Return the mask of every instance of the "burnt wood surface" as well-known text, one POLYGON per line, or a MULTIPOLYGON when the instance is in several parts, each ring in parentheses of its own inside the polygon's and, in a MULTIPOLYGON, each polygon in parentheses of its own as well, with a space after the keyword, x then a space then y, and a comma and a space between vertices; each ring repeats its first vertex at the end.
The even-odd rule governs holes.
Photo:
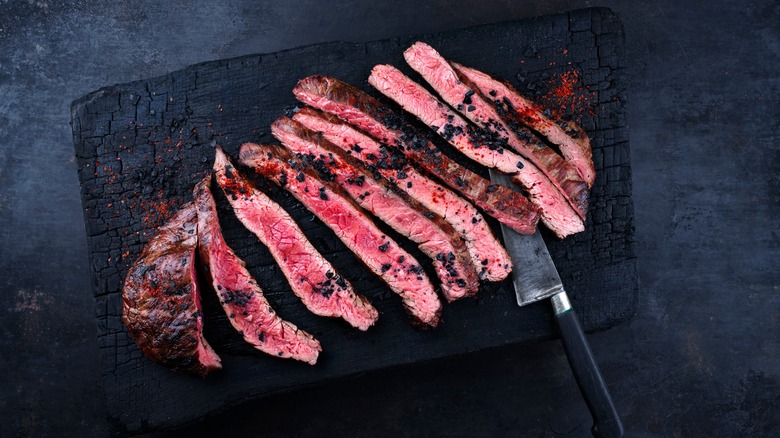
POLYGON ((88 240, 104 388, 108 413, 116 430, 134 432, 178 426, 212 411, 263 395, 375 369, 413 363, 505 345, 555 337, 551 312, 546 302, 518 309, 509 281, 484 285, 477 298, 444 305, 443 322, 436 330, 422 331, 410 325, 398 298, 369 273, 327 228, 287 194, 267 185, 265 189, 291 213, 317 248, 381 311, 377 325, 363 334, 340 321, 312 316, 295 297, 267 250, 235 219, 219 195, 220 217, 227 241, 244 260, 281 316, 315 335, 324 346, 320 361, 314 366, 268 357, 247 347, 229 325, 215 298, 204 290, 205 333, 208 340, 223 359, 224 370, 204 379, 177 374, 142 357, 121 321, 121 285, 126 271, 159 225, 175 213, 177 206, 191 199, 191 188, 209 169, 218 143, 235 159, 241 142, 272 142, 269 125, 278 116, 292 113, 297 104, 290 90, 298 79, 317 72, 334 76, 375 94, 365 82, 373 65, 387 62, 411 74, 402 57, 403 50, 418 39, 428 42, 446 57, 510 80, 521 90, 541 99, 553 95, 563 76, 575 71, 580 88, 565 115, 579 121, 591 137, 597 173, 585 232, 561 241, 545 233, 551 253, 587 331, 600 331, 627 319, 636 312, 638 285, 636 272, 628 140, 624 108, 625 94, 623 28, 617 17, 607 9, 590 9, 549 16, 480 26, 436 34, 361 43, 336 42, 200 64, 156 78, 103 88, 72 103, 72 124, 88 240))

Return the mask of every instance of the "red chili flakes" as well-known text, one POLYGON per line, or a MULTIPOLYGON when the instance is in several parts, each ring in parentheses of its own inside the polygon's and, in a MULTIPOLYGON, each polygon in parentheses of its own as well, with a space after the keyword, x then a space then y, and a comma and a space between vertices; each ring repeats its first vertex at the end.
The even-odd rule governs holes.
POLYGON ((174 209, 178 207, 176 200, 168 199, 162 189, 159 189, 155 194, 154 198, 150 199, 141 200, 139 204, 142 211, 142 221, 144 225, 148 226, 150 225, 157 226, 162 224, 164 220, 168 219, 174 209))
POLYGON ((575 119, 579 119, 587 115, 595 115, 595 110, 591 103, 591 99, 595 99, 595 93, 590 92, 582 83, 580 73, 576 70, 570 70, 553 76, 550 81, 551 87, 548 92, 541 96, 540 101, 543 107, 549 108, 554 117, 560 118, 564 115, 569 115, 575 119))
POLYGON ((560 80, 560 85, 556 87, 553 91, 556 97, 560 99, 565 99, 569 98, 574 95, 574 89, 579 82, 579 74, 576 70, 572 70, 563 74, 559 76, 560 80))

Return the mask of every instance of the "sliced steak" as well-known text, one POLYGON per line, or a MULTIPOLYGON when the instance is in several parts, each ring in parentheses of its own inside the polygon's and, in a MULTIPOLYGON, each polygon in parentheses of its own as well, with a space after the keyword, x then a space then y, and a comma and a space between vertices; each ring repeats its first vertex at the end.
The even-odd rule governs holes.
POLYGON ((404 305, 413 317, 426 326, 435 327, 438 323, 441 310, 441 304, 430 281, 417 261, 393 240, 382 232, 361 209, 339 186, 323 180, 311 169, 292 164, 294 156, 287 150, 276 146, 262 146, 254 144, 244 144, 241 148, 241 162, 287 190, 327 225, 368 268, 386 282, 392 291, 401 296, 404 305))
POLYGON ((321 133, 326 139, 345 151, 371 166, 389 182, 405 192, 431 211, 437 214, 454 227, 457 232, 457 237, 464 240, 474 265, 478 270, 480 278, 492 281, 500 281, 507 277, 511 270, 511 260, 506 251, 497 239, 479 211, 469 202, 448 189, 421 174, 406 161, 405 157, 396 150, 383 145, 332 115, 306 107, 298 111, 293 118, 313 130, 321 133))
MULTIPOLYGON (((571 210, 564 199, 557 193, 557 189, 549 186, 549 180, 538 168, 507 148, 507 139, 487 130, 476 127, 466 121, 422 87, 391 66, 379 65, 373 69, 368 82, 432 128, 457 149, 481 164, 495 168, 505 173, 514 174, 513 180, 526 189, 533 201, 543 209, 542 218, 549 227, 562 237, 581 230, 576 219, 568 217, 571 210)), ((588 192, 574 188, 577 192, 586 197, 588 192)), ((583 181, 578 180, 575 185, 584 187, 583 181)), ((544 157, 559 157, 553 153, 544 157)), ((569 187, 570 180, 562 185, 569 187)))
POLYGON ((331 143, 316 132, 287 117, 282 117, 272 124, 272 133, 281 143, 296 155, 298 165, 311 167, 317 171, 321 179, 338 183, 358 204, 404 236, 418 244, 421 251, 430 257, 441 283, 443 295, 450 301, 477 293, 479 281, 465 244, 451 225, 401 191, 395 188, 377 172, 372 173, 358 160, 331 143))
POLYGON ((445 104, 440 101, 423 87, 405 75, 401 71, 390 65, 378 65, 373 68, 368 82, 383 94, 398 103, 403 109, 417 117, 466 156, 481 164, 508 174, 516 174, 527 165, 527 161, 507 148, 507 141, 471 124, 445 104))
POLYGON ((492 77, 486 73, 457 63, 451 62, 458 74, 468 79, 484 96, 488 96, 498 108, 502 108, 508 116, 515 116, 520 122, 542 135, 558 147, 564 157, 575 166, 579 174, 591 187, 595 178, 595 170, 592 158, 592 151, 587 133, 573 122, 561 120, 554 121, 545 115, 545 111, 533 102, 525 97, 510 84, 492 77))
POLYGON ((221 148, 217 148, 215 163, 218 183, 225 192, 235 214, 245 227, 256 235, 261 242, 267 247, 285 276, 293 292, 313 314, 328 317, 340 317, 361 330, 366 330, 376 322, 379 313, 365 298, 355 292, 351 284, 317 251, 291 216, 280 206, 254 187, 234 168, 221 148))
POLYGON ((389 146, 396 147, 419 167, 438 178, 450 187, 463 195, 496 219, 519 232, 528 234, 534 231, 539 218, 539 210, 520 194, 504 186, 495 184, 460 165, 442 153, 426 137, 404 121, 401 117, 372 97, 360 90, 336 79, 320 75, 316 75, 300 80, 294 90, 296 97, 302 102, 335 115, 389 146))
POLYGON ((194 203, 186 203, 175 216, 162 226, 144 248, 138 260, 130 268, 123 287, 123 320, 139 349, 151 359, 175 370, 203 376, 222 367, 220 359, 203 337, 199 287, 195 257, 197 244, 197 218, 194 203))
MULTIPOLYGON (((409 65, 419 73, 442 97, 445 101, 474 123, 506 140, 507 144, 531 162, 542 171, 543 179, 535 179, 530 165, 517 173, 517 179, 526 190, 536 185, 543 184, 542 189, 548 192, 545 198, 549 200, 560 198, 574 209, 573 213, 584 219, 587 210, 588 188, 587 183, 581 179, 574 166, 568 163, 553 150, 537 139, 528 130, 514 132, 500 116, 497 109, 472 85, 458 77, 452 66, 431 47, 419 41, 406 50, 404 55, 409 65), (560 192, 559 196, 552 192, 560 192)), ((566 206, 544 205, 542 209, 556 209, 556 217, 565 214, 566 206)))
MULTIPOLYGON (((215 203, 209 188, 211 175, 196 185, 194 195, 197 208, 200 258, 206 269, 222 306, 234 328, 239 331, 247 342, 264 353, 281 358, 292 358, 314 365, 321 349, 319 342, 309 334, 279 317, 264 296, 260 287, 247 270, 244 263, 225 242, 219 225, 215 203)), ((224 174, 228 170, 223 167, 217 171, 224 174)))

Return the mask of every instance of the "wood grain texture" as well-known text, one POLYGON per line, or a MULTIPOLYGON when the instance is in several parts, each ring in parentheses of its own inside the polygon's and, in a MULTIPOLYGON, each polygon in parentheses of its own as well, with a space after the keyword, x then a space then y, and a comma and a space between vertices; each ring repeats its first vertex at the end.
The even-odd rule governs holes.
POLYGON ((570 116, 578 120, 591 136, 597 173, 585 232, 560 242, 548 236, 550 251, 587 331, 603 330, 632 316, 636 310, 638 283, 636 273, 628 141, 625 113, 623 30, 618 18, 607 9, 587 9, 570 13, 476 27, 437 34, 362 43, 327 43, 271 54, 256 55, 195 65, 162 77, 104 88, 72 103, 72 124, 89 246, 107 410, 118 431, 138 432, 180 425, 212 411, 259 396, 374 369, 428 360, 507 344, 549 338, 556 334, 547 302, 517 309, 509 281, 484 285, 477 298, 446 305, 439 329, 421 332, 410 325, 398 299, 363 267, 333 234, 290 196, 271 187, 265 189, 291 213, 317 248, 381 311, 377 326, 362 334, 340 321, 311 316, 293 294, 267 250, 230 213, 223 199, 217 199, 226 240, 244 260, 281 316, 317 336, 325 349, 316 367, 264 356, 251 350, 229 326, 214 297, 204 293, 205 335, 223 359, 224 371, 202 380, 174 373, 142 357, 121 322, 121 283, 127 269, 160 224, 175 212, 176 206, 191 199, 191 189, 210 167, 217 143, 235 158, 241 142, 272 142, 269 125, 279 115, 291 113, 297 104, 290 90, 298 79, 314 73, 330 74, 375 94, 365 82, 373 64, 390 63, 409 73, 401 54, 414 40, 423 39, 449 58, 511 80, 519 89, 540 97, 549 96, 561 74, 575 70, 588 90, 570 116))

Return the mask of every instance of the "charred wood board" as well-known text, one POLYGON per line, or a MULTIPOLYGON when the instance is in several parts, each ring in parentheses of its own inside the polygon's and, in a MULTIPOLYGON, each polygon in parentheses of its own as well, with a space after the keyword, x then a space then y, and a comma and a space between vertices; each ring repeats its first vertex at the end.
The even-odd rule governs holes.
POLYGON ((436 330, 422 331, 411 326, 398 298, 367 271, 331 232, 290 196, 270 186, 265 189, 291 213, 315 245, 382 313, 377 325, 365 333, 349 328, 345 322, 310 315, 293 294, 266 248, 233 217, 223 197, 217 197, 226 240, 245 261, 279 314, 318 337, 324 350, 316 367, 266 356, 247 347, 229 325, 214 295, 203 292, 206 337, 223 359, 224 370, 204 379, 177 374, 142 357, 121 321, 121 287, 128 268, 155 231, 183 203, 191 199, 191 187, 209 171, 217 143, 235 158, 241 142, 273 142, 268 126, 276 117, 293 112, 297 104, 291 92, 298 79, 316 73, 330 74, 375 94, 366 81, 373 64, 390 63, 411 74, 402 57, 403 50, 418 39, 428 42, 446 57, 508 79, 533 97, 581 123, 591 137, 598 177, 593 188, 586 232, 561 241, 546 235, 552 255, 587 331, 603 330, 631 317, 636 312, 638 285, 636 270, 630 162, 625 111, 625 70, 622 26, 617 16, 607 9, 585 9, 562 14, 480 26, 434 34, 362 43, 333 42, 279 52, 197 64, 161 77, 103 88, 72 103, 72 125, 81 186, 96 306, 101 361, 108 414, 118 431, 131 433, 173 427, 244 400, 370 370, 450 356, 508 344, 553 338, 556 334, 548 302, 517 308, 510 281, 484 285, 477 298, 445 305, 442 324, 436 330))

